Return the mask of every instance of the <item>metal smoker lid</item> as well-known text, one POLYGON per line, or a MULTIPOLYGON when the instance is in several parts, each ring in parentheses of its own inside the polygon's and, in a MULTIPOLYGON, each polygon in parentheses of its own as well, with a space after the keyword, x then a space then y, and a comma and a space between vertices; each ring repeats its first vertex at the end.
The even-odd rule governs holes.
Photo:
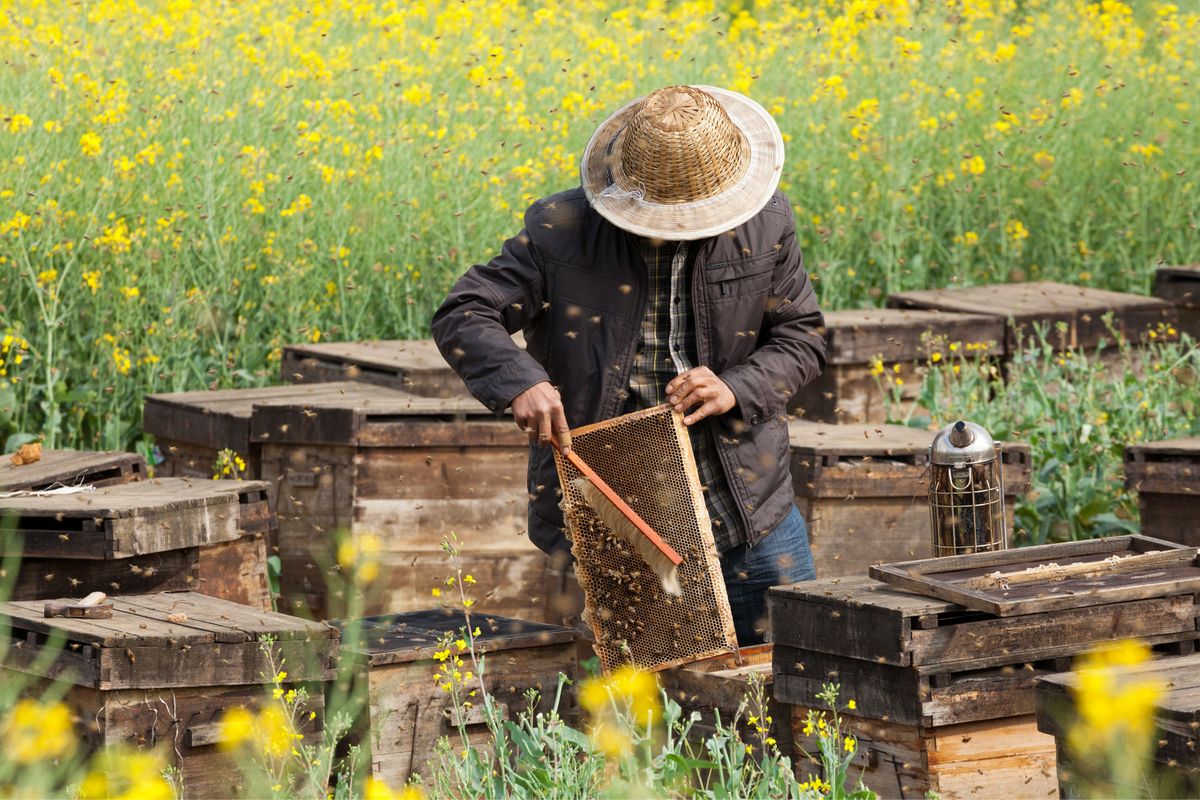
POLYGON ((962 420, 947 426, 936 434, 930 446, 930 462, 937 465, 957 465, 982 463, 994 460, 997 456, 994 441, 988 431, 976 423, 962 420))

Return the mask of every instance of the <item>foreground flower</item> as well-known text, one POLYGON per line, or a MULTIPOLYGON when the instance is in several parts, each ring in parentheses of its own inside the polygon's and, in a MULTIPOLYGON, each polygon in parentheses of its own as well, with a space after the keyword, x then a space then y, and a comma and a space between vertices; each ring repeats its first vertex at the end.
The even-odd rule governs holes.
POLYGON ((92 761, 90 770, 80 785, 78 797, 82 800, 173 800, 175 796, 174 790, 163 774, 166 764, 165 753, 113 746, 100 751, 92 761))
POLYGON ((3 725, 4 753, 17 764, 28 764, 41 760, 51 760, 73 753, 77 745, 70 711, 64 703, 57 703, 49 706, 32 699, 25 699, 18 702, 3 725))

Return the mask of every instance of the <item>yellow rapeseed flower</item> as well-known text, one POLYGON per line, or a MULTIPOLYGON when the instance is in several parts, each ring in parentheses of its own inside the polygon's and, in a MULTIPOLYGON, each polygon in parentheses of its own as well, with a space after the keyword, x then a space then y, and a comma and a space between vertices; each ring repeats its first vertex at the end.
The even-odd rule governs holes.
POLYGON ((230 709, 222 716, 220 726, 221 734, 219 746, 223 750, 234 750, 253 735, 256 722, 253 714, 244 707, 239 706, 230 709))
POLYGON ((77 746, 71 713, 68 707, 62 703, 47 705, 32 699, 22 699, 14 706, 7 719, 0 723, 5 755, 18 764, 29 764, 39 760, 54 759, 73 753, 77 746))

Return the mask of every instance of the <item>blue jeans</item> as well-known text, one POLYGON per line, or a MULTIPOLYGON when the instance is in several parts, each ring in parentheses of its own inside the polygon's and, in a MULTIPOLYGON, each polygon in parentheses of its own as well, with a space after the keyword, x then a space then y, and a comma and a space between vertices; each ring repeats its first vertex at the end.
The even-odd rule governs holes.
POLYGON ((788 515, 755 546, 739 545, 721 555, 722 569, 738 640, 740 646, 762 643, 768 627, 766 593, 769 587, 815 579, 815 572, 808 540, 806 522, 794 504, 788 515))

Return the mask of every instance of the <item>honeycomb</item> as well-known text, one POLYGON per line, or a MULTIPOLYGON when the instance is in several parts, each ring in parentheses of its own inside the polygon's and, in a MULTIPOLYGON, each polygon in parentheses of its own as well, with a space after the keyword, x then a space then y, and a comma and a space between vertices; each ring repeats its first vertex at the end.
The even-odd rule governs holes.
POLYGON ((628 543, 614 536, 570 483, 581 474, 559 454, 555 454, 563 499, 564 514, 576 562, 575 570, 585 595, 586 612, 596 638, 595 649, 606 672, 629 662, 643 669, 657 670, 737 649, 737 641, 720 565, 688 435, 680 416, 664 404, 572 431, 572 447, 683 559, 678 569, 683 596, 673 597, 663 592, 659 579, 628 543))

